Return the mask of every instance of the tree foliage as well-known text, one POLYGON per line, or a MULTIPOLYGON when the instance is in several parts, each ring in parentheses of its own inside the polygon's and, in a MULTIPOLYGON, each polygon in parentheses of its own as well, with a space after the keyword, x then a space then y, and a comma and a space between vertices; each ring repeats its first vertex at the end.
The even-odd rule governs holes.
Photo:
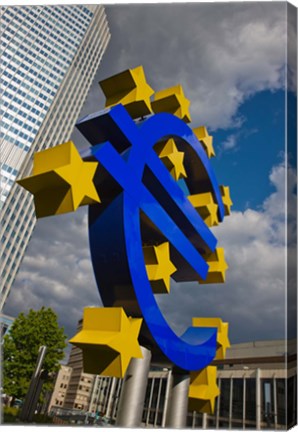
MULTIPOLYGON (((64 352, 66 337, 64 333, 64 329, 59 327, 57 320, 57 316, 51 308, 42 307, 39 311, 30 310, 28 314, 20 313, 13 323, 8 334, 4 336, 3 353, 3 391, 14 398, 23 399, 28 391, 31 378, 34 371, 40 345, 47 345, 47 350, 43 366, 49 373, 58 371, 60 366, 59 363, 64 357, 64 352)), ((51 382, 44 385, 44 390, 51 388, 51 382)))

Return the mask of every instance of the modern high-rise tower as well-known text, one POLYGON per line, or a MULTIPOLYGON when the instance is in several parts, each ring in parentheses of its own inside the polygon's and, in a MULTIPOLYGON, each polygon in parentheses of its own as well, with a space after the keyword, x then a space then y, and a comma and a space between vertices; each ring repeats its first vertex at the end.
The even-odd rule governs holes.
POLYGON ((16 177, 24 177, 30 174, 32 167, 32 155, 36 152, 69 140, 75 124, 110 38, 110 34, 104 8, 100 6, 39 6, 1 7, 1 129, 0 133, 1 155, 1 271, 0 289, 1 295, 0 309, 3 307, 23 257, 35 224, 35 217, 32 196, 26 191, 15 183, 16 177))

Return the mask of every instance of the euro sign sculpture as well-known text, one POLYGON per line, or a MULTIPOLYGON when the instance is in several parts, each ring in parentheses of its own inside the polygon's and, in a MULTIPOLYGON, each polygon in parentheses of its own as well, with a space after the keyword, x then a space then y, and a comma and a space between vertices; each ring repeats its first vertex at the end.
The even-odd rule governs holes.
POLYGON ((213 401, 218 393, 215 383, 216 375, 210 365, 213 359, 223 359, 228 345, 228 325, 219 318, 194 318, 191 326, 180 337, 174 332, 160 310, 155 295, 170 293, 170 278, 178 282, 195 281, 199 284, 224 282, 227 266, 223 248, 217 246, 217 239, 210 229, 223 221, 225 216, 230 214, 231 201, 228 187, 219 185, 209 159, 215 155, 211 137, 203 125, 193 130, 186 124, 190 121, 189 104, 180 85, 156 93, 152 103, 150 99, 154 92, 146 81, 143 68, 139 67, 121 73, 100 83, 106 97, 106 109, 83 118, 75 125, 92 146, 79 154, 73 143, 69 142, 37 154, 34 160, 33 175, 18 182, 34 194, 37 218, 76 210, 81 205, 89 205, 89 230, 90 248, 94 272, 104 308, 85 308, 82 329, 71 341, 83 350, 85 372, 123 377, 131 357, 141 357, 140 344, 150 348, 153 362, 166 365, 174 365, 182 370, 191 372, 190 399, 200 401, 200 408, 208 412, 214 408, 209 396, 204 400, 204 389, 212 379, 213 401))

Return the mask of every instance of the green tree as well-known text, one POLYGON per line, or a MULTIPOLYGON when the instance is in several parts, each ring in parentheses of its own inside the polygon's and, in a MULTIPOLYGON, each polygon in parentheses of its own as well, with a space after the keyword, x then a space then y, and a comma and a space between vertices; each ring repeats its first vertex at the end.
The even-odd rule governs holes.
MULTIPOLYGON (((35 368, 39 348, 42 344, 47 346, 47 350, 43 366, 49 373, 58 371, 60 366, 59 363, 64 357, 64 350, 66 346, 66 336, 64 333, 64 329, 59 327, 57 320, 57 316, 51 308, 42 307, 39 311, 30 310, 28 314, 20 313, 13 323, 8 334, 4 336, 3 353, 3 391, 14 398, 24 399, 29 387, 31 377, 35 368)), ((53 386, 53 382, 49 381, 43 385, 43 394, 53 386)))

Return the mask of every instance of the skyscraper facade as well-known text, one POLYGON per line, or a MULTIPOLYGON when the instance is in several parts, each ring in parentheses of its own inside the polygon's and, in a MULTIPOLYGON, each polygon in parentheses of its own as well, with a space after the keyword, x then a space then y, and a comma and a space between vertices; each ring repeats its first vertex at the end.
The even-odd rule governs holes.
POLYGON ((32 196, 26 191, 15 183, 16 178, 29 175, 32 168, 32 156, 36 152, 69 140, 75 124, 108 43, 110 36, 106 15, 103 6, 63 5, 65 6, 37 6, 1 7, 1 129, 0 133, 1 153, 1 259, 1 277, 0 286, 1 298, 0 309, 4 305, 26 249, 35 224, 35 218, 32 196))

